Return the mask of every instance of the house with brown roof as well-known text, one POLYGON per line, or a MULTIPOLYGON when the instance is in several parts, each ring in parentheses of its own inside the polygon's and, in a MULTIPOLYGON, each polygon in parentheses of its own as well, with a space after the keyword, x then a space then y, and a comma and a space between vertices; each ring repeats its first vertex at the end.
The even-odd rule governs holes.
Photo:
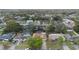
POLYGON ((44 32, 37 32, 33 34, 33 37, 41 37, 42 39, 46 39, 46 33, 44 32))

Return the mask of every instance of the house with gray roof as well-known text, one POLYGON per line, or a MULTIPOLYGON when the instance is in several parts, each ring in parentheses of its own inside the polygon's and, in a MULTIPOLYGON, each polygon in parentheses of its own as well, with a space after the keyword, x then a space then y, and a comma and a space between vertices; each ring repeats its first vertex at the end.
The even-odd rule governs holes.
POLYGON ((14 33, 9 33, 1 35, 0 36, 0 40, 10 40, 15 36, 14 33))

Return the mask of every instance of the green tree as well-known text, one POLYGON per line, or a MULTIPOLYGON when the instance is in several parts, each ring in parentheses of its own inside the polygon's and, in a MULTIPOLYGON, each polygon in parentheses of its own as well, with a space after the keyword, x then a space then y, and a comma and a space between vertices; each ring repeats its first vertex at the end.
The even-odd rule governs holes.
POLYGON ((49 33, 66 33, 67 31, 67 30, 66 26, 62 23, 55 22, 57 23, 54 22, 52 23, 50 23, 46 28, 46 32, 49 33))
POLYGON ((6 27, 3 32, 3 33, 14 32, 21 32, 23 30, 22 26, 18 23, 14 22, 16 21, 11 20, 9 22, 8 20, 6 27))
POLYGON ((58 33, 67 33, 67 29, 65 25, 62 23, 58 23, 54 25, 55 27, 55 32, 58 33))
POLYGON ((49 24, 46 28, 46 30, 45 28, 46 33, 50 34, 49 33, 55 32, 55 26, 53 24, 49 24))
POLYGON ((66 27, 62 22, 62 18, 60 16, 56 16, 52 18, 54 19, 50 21, 50 23, 47 27, 46 31, 49 33, 66 33, 67 32, 67 28, 66 27))
POLYGON ((54 16, 53 19, 55 21, 62 21, 62 17, 58 16, 54 16))
POLYGON ((23 20, 27 21, 28 19, 29 21, 30 16, 28 15, 27 14, 23 20))
POLYGON ((28 45, 30 49, 36 50, 41 48, 42 44, 42 39, 39 37, 32 37, 28 39, 28 45))
POLYGON ((79 23, 75 24, 74 29, 78 34, 79 32, 79 24, 77 24, 79 23))

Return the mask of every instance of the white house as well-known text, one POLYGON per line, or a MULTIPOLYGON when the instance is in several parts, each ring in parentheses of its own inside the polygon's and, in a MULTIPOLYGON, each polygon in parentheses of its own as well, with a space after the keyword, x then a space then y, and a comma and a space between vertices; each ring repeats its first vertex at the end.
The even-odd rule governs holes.
POLYGON ((27 22, 25 23, 29 24, 33 23, 33 20, 27 20, 27 22))
POLYGON ((42 39, 46 39, 47 37, 46 38, 46 33, 44 32, 37 32, 33 34, 33 37, 41 37, 42 39))
POLYGON ((63 19, 63 22, 67 28, 73 28, 75 26, 75 22, 71 20, 67 19, 63 19))

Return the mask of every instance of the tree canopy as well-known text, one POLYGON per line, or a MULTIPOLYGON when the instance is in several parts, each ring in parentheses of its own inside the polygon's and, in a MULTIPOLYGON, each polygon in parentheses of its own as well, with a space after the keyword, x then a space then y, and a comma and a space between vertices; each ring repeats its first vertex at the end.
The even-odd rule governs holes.
POLYGON ((55 21, 62 21, 62 17, 58 16, 54 16, 53 19, 55 21))
POLYGON ((23 30, 22 26, 18 23, 17 23, 14 21, 11 20, 6 23, 7 24, 5 30, 4 28, 4 33, 11 32, 21 32, 23 30))
POLYGON ((46 28, 46 32, 49 33, 66 33, 67 31, 67 30, 66 26, 62 23, 56 22, 57 23, 54 22, 52 23, 50 23, 46 28))

